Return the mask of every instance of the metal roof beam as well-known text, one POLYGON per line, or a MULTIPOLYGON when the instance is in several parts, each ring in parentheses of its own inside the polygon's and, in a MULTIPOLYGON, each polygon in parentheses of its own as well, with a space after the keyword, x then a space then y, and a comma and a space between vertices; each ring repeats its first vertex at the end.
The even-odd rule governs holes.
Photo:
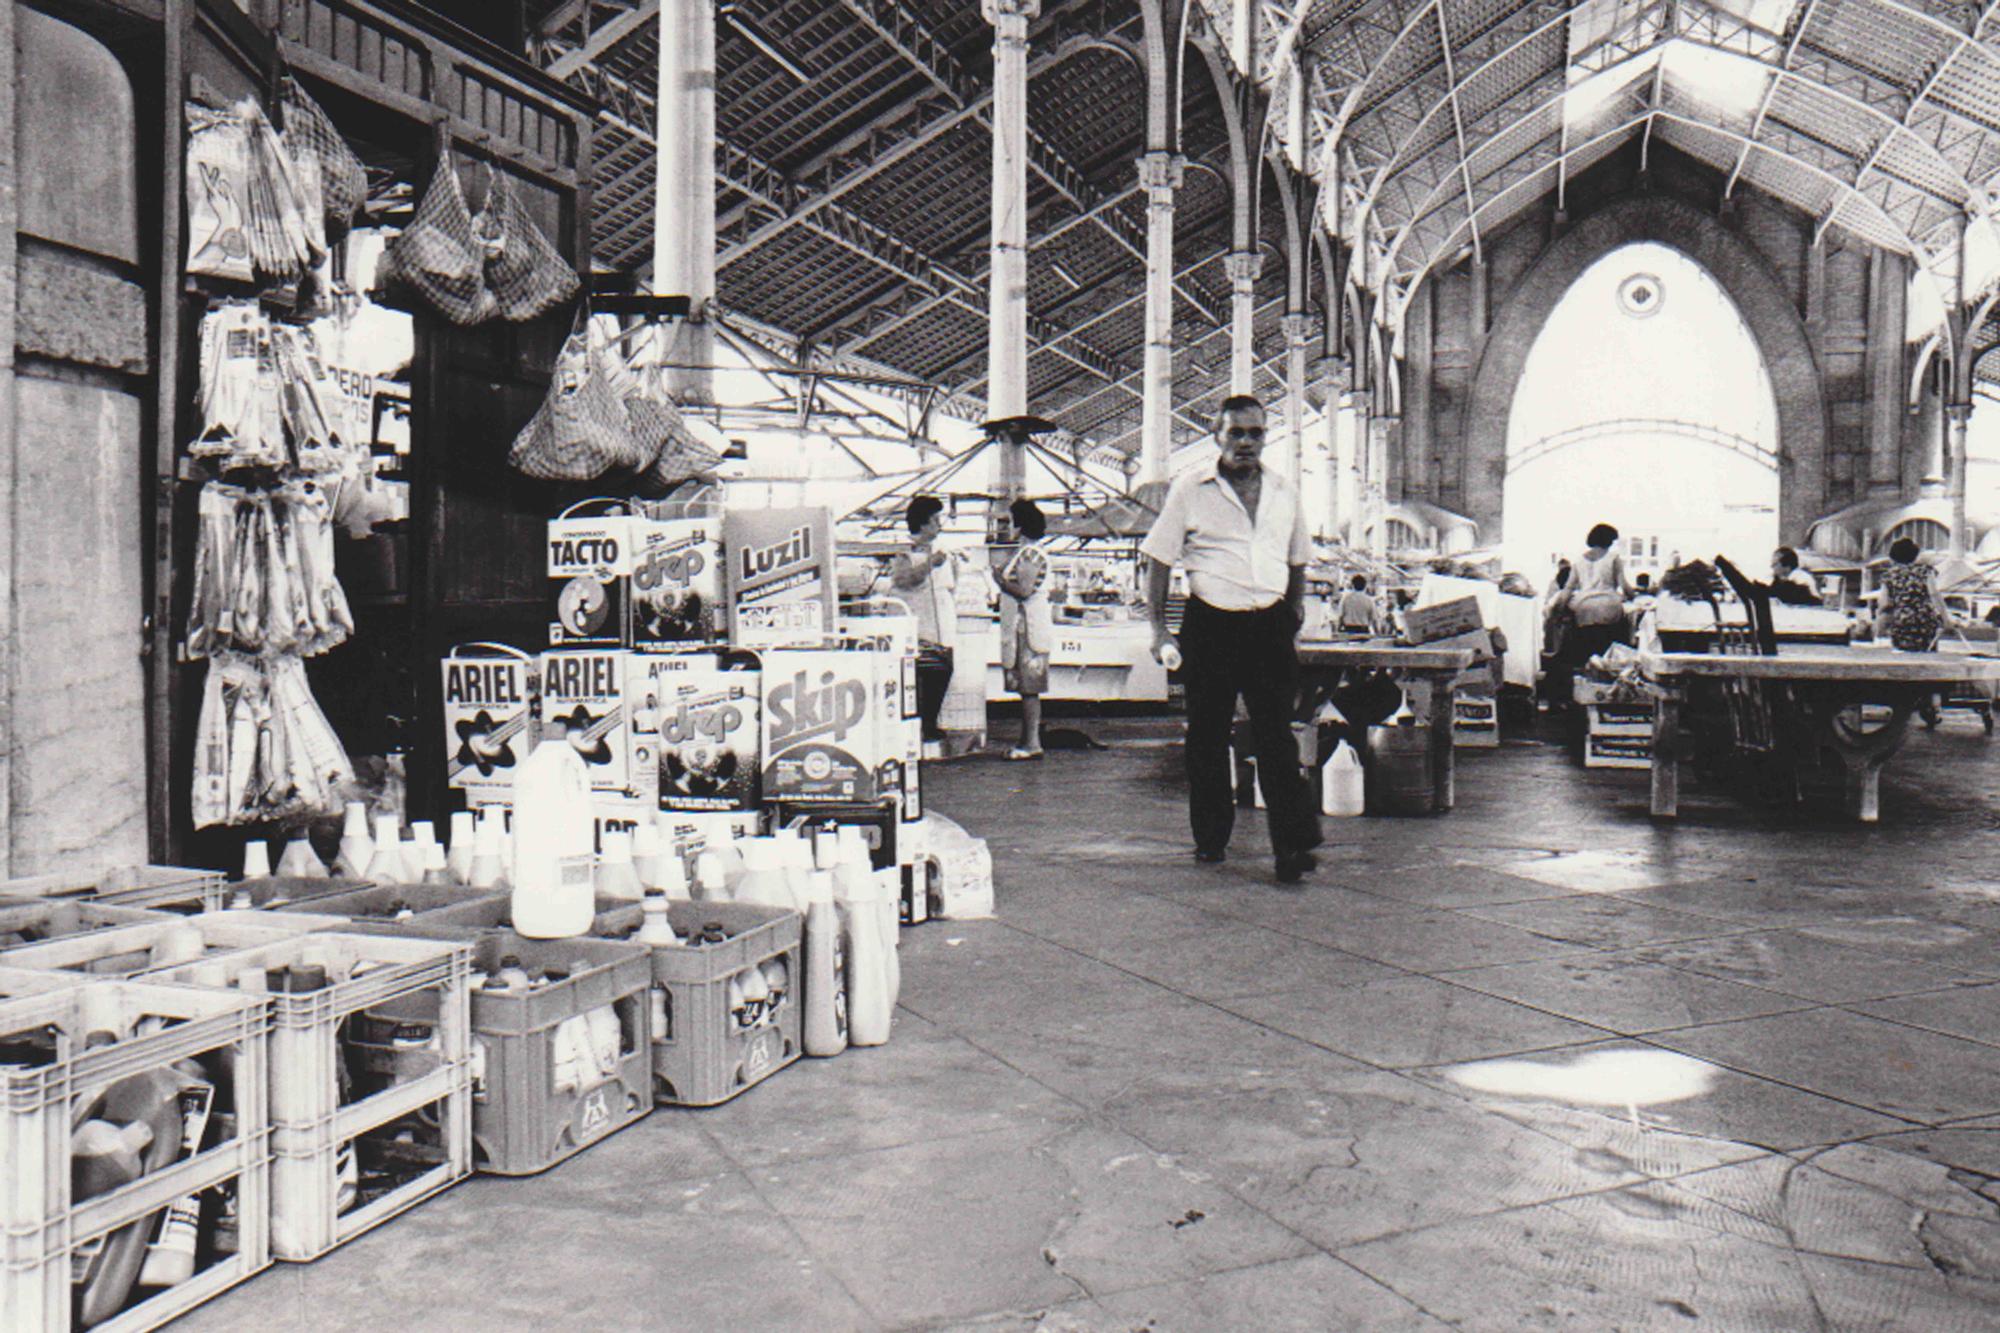
POLYGON ((585 39, 575 48, 554 52, 545 45, 543 53, 545 71, 557 79, 566 80, 573 74, 607 55, 626 39, 650 23, 656 22, 660 11, 660 0, 641 0, 597 27, 589 27, 590 22, 600 5, 600 0, 582 5, 582 17, 586 27, 585 39))
POLYGON ((1445 17, 1444 7, 1440 2, 1434 8, 1440 50, 1449 91, 1448 95, 1458 156, 1459 171, 1464 191, 1468 222, 1472 230, 1472 241, 1476 258, 1482 255, 1483 251, 1476 220, 1475 201, 1469 169, 1463 116, 1451 47, 1451 40, 1445 17))
MULTIPOLYGON (((1759 103, 1748 137, 1750 141, 1756 141, 1760 135, 1782 79, 1782 72, 1790 70, 1805 32, 1817 10, 1820 0, 1808 0, 1798 12, 1795 27, 1787 43, 1776 74, 1770 78, 1759 103)), ((1722 198, 1726 200, 1731 197, 1750 153, 1747 143, 1740 152, 1723 190, 1722 198)))

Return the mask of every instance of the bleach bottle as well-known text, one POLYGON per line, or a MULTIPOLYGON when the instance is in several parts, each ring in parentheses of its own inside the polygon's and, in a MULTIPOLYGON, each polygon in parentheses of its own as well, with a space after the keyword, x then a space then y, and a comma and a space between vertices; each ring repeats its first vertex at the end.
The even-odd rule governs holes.
POLYGON ((511 912, 515 931, 530 938, 559 938, 587 934, 593 920, 593 830, 589 780, 581 756, 565 737, 542 741, 516 772, 513 808, 513 856, 511 912))
POLYGON ((848 1046, 847 1001, 841 920, 835 905, 833 879, 829 873, 815 871, 810 875, 804 934, 804 999, 803 1044, 807 1056, 828 1057, 841 1053, 848 1046))
POLYGON ((840 906, 845 949, 848 1040, 854 1046, 880 1046, 888 1041, 892 1014, 888 968, 875 878, 867 873, 849 876, 845 886, 856 896, 847 898, 840 906))
POLYGON ((1352 746, 1342 739, 1321 769, 1321 790, 1322 812, 1327 816, 1354 817, 1364 814, 1364 773, 1363 766, 1352 746))
POLYGON ((839 829, 835 878, 837 895, 851 902, 861 900, 872 901, 877 929, 882 941, 889 1005, 892 1011, 900 995, 900 961, 899 957, 900 915, 897 895, 888 888, 876 872, 862 831, 858 826, 844 825, 839 829))
POLYGON ((746 869, 735 889, 734 896, 737 901, 776 907, 795 907, 781 858, 783 854, 777 844, 769 838, 754 837, 743 841, 742 848, 746 869))

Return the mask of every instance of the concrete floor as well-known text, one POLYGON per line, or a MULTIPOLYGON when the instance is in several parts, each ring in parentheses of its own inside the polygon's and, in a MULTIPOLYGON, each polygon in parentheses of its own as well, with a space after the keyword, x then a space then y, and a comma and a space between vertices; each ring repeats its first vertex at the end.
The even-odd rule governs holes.
POLYGON ((891 1046, 799 1065, 722 1109, 660 1112, 541 1178, 471 1181, 311 1266, 280 1266, 190 1318, 185 1328, 523 1329, 548 1325, 691 1329, 1526 1329, 2000 1329, 2000 884, 1994 866, 2000 747, 1957 720, 1912 742, 1888 775, 1880 827, 1840 823, 1832 796, 1773 818, 1695 788, 1674 829, 1647 820, 1644 773, 1584 773, 1549 746, 1461 753, 1458 811, 1440 819, 1340 821, 1320 874, 1296 890, 1273 883, 1259 815, 1247 818, 1226 866, 1191 862, 1171 727, 1123 724, 1109 753, 1055 753, 1041 766, 963 760, 926 775, 933 803, 993 843, 1003 920, 905 931, 904 1001, 891 1046))

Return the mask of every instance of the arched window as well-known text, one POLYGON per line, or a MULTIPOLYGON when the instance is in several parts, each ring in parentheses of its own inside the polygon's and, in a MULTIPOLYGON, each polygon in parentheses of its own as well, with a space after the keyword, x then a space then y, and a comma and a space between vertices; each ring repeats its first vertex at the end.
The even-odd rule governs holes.
POLYGON ((1385 548, 1390 551, 1404 551, 1426 549, 1431 545, 1419 530, 1407 521, 1397 518, 1390 518, 1385 523, 1385 548))
POLYGON ((1915 541, 1920 549, 1927 551, 1947 549, 1950 544, 1949 530, 1945 525, 1929 519, 1909 519, 1884 534, 1879 548, 1885 552, 1895 541, 1907 537, 1915 541))

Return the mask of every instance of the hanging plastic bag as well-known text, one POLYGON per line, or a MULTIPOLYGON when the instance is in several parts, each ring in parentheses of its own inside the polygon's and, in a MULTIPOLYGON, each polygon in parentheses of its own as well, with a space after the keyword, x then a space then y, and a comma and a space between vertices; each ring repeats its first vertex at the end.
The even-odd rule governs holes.
POLYGON ((573 298, 580 286, 578 275, 534 222, 505 176, 488 164, 486 202, 474 223, 485 254, 485 280, 503 317, 517 322, 532 319, 573 298))
POLYGON ((185 175, 188 244, 187 269, 189 273, 247 282, 254 278, 248 229, 249 140, 243 124, 233 113, 190 104, 186 109, 189 131, 185 175))
POLYGON ((624 409, 612 391, 600 356, 585 329, 571 334, 559 354, 550 388, 539 409, 515 439, 508 463, 524 475, 543 480, 587 481, 615 473, 631 474, 653 461, 630 431, 624 409))
POLYGON ((461 325, 475 324, 497 312, 497 302, 484 283, 485 251, 479 239, 459 181, 455 156, 448 148, 441 152, 430 186, 419 203, 408 227, 388 243, 378 269, 378 280, 396 279, 414 290, 445 317, 461 325))

